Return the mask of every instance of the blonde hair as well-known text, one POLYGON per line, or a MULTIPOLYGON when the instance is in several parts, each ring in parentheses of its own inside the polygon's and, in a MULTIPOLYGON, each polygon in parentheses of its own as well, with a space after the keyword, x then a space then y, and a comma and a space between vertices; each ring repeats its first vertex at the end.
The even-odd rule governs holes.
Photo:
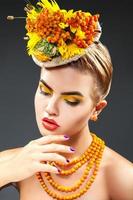
POLYGON ((64 66, 66 67, 68 66, 80 71, 82 73, 90 73, 90 72, 94 75, 95 79, 95 84, 93 96, 94 97, 96 101, 98 101, 102 98, 103 99, 107 96, 110 90, 112 80, 113 68, 111 58, 108 50, 106 46, 105 46, 100 42, 96 43, 94 43, 89 47, 88 51, 85 55, 81 57, 76 61, 74 61, 64 66))

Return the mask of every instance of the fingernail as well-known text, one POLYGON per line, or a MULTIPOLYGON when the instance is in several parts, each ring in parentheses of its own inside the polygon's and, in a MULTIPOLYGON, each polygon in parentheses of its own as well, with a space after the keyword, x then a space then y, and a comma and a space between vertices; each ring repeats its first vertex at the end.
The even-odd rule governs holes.
POLYGON ((65 161, 69 163, 71 161, 69 159, 65 159, 67 160, 65 161))
POLYGON ((70 147, 71 152, 72 151, 74 151, 76 150, 72 147, 70 147))
POLYGON ((66 135, 64 135, 65 140, 66 139, 69 139, 70 137, 66 135))

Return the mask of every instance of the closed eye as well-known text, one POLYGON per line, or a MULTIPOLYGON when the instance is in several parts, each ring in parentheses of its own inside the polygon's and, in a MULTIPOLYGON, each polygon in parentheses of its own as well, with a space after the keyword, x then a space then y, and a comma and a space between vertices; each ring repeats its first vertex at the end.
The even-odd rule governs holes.
MULTIPOLYGON (((72 106, 74 106, 78 105, 81 101, 79 99, 72 97, 68 97, 70 98, 66 97, 63 98, 64 94, 62 97, 62 98, 66 103, 72 106)), ((44 84, 43 86, 43 82, 42 84, 40 81, 39 86, 40 93, 46 96, 48 96, 52 95, 52 92, 50 91, 49 90, 44 84)))
POLYGON ((49 93, 45 92, 41 90, 40 89, 40 93, 46 96, 52 95, 49 93))
POLYGON ((80 104, 80 100, 71 101, 64 99, 66 103, 72 106, 76 106, 76 105, 80 104))
POLYGON ((52 95, 51 94, 51 92, 47 89, 49 88, 45 88, 45 86, 41 83, 39 83, 39 87, 40 93, 46 96, 52 95))

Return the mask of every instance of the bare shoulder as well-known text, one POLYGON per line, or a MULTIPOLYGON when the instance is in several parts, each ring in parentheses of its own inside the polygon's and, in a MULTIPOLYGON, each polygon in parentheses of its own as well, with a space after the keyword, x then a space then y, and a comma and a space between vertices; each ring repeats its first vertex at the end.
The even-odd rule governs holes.
POLYGON ((106 147, 105 150, 104 154, 104 158, 106 162, 106 178, 109 190, 109 192, 112 198, 112 200, 119 200, 117 199, 124 200, 133 200, 133 164, 121 155, 108 147, 106 147))

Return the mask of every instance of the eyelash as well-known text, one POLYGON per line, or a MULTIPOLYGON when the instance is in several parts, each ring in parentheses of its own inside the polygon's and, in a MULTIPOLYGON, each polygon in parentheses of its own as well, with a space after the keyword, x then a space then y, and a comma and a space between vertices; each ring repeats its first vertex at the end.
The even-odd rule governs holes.
MULTIPOLYGON (((65 100, 66 103, 72 106, 75 106, 79 104, 80 102, 80 100, 74 101, 76 102, 70 102, 72 101, 65 100)), ((46 96, 50 96, 52 94, 42 91, 41 87, 40 86, 40 93, 46 96)))

